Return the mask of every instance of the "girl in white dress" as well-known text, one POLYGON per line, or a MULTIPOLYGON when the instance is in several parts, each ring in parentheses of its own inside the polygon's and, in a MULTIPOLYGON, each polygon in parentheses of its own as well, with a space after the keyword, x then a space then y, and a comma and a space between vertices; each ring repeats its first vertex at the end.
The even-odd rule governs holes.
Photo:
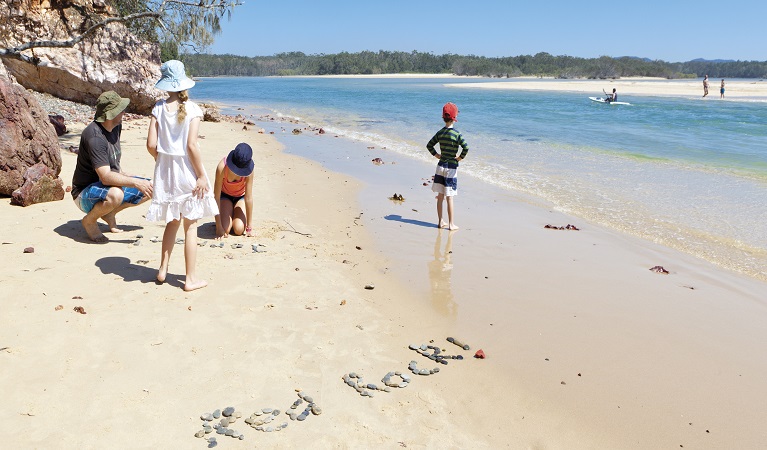
POLYGON ((183 62, 172 60, 161 65, 162 77, 154 86, 168 92, 168 98, 157 102, 153 109, 147 137, 147 149, 155 159, 154 190, 149 210, 146 215, 147 220, 167 222, 162 241, 161 261, 156 280, 163 284, 167 275, 169 262, 178 230, 183 221, 186 274, 184 290, 189 291, 205 287, 208 282, 196 276, 197 228, 196 221, 201 218, 217 215, 219 211, 211 190, 209 181, 203 165, 197 140, 199 124, 203 114, 199 106, 188 99, 187 90, 196 83, 186 76, 183 62))

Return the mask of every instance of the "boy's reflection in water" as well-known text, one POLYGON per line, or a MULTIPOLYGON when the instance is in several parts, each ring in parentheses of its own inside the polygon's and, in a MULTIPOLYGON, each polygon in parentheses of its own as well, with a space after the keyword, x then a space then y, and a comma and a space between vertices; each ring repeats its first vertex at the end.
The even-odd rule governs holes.
POLYGON ((455 232, 439 229, 434 246, 434 260, 428 263, 429 274, 431 283, 431 289, 432 303, 435 310, 444 315, 451 317, 455 317, 457 313, 457 306, 453 300, 453 295, 451 287, 451 277, 453 265, 451 261, 452 255, 452 240, 455 232), (447 236, 444 252, 442 252, 442 236, 445 232, 447 236))

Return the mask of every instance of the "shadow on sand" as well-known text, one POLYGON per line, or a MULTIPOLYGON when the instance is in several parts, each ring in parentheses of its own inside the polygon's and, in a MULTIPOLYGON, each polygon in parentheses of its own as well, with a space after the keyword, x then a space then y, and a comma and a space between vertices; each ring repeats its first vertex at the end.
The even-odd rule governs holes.
MULTIPOLYGON (((80 220, 71 220, 53 229, 60 235, 81 243, 94 243, 89 239, 87 234, 83 228, 80 220)), ((106 224, 99 223, 99 227, 103 234, 109 238, 109 242, 114 243, 132 244, 136 238, 125 236, 125 239, 118 239, 125 233, 144 229, 140 226, 130 225, 119 225, 119 227, 124 233, 115 234, 110 232, 106 224)))
MULTIPOLYGON (((121 277, 127 282, 156 283, 157 270, 143 265, 131 263, 127 257, 110 256, 98 259, 95 264, 104 274, 114 274, 121 277)), ((166 278, 166 283, 172 286, 183 288, 184 284, 180 276, 169 273, 166 278)))
POLYGON ((403 216, 390 214, 383 217, 388 220, 396 221, 413 225, 431 228, 437 228, 437 224, 418 220, 410 219, 403 218, 403 216))

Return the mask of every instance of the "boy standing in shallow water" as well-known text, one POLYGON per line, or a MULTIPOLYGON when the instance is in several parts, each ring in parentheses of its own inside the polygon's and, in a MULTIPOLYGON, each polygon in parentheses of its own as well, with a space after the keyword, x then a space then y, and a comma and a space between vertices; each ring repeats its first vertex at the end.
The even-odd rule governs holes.
POLYGON ((457 120, 458 108, 455 104, 449 102, 444 105, 442 114, 445 126, 434 135, 427 145, 428 151, 439 160, 433 182, 432 189, 437 195, 438 227, 453 230, 459 229, 454 222, 454 211, 453 198, 457 193, 457 171, 460 161, 464 159, 469 149, 460 132, 452 127, 457 120), (443 222, 443 203, 446 196, 447 198, 448 223, 443 222), (439 153, 433 148, 439 143, 439 153), (463 149, 458 157, 459 147, 463 149))

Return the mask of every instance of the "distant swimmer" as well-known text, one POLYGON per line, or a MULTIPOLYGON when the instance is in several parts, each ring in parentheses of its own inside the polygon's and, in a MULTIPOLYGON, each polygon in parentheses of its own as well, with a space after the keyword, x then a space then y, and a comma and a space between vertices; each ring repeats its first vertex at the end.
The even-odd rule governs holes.
POLYGON ((709 84, 708 80, 708 76, 707 74, 704 76, 703 85, 704 92, 703 97, 704 97, 708 95, 709 84))
POLYGON ((720 87, 720 99, 722 99, 724 98, 725 88, 725 81, 726 80, 722 79, 720 87))

